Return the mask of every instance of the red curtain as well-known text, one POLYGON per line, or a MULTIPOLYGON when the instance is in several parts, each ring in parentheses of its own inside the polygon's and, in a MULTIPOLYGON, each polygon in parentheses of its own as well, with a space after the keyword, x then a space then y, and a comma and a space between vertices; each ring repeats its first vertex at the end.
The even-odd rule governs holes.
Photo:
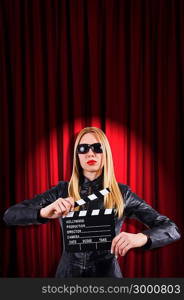
MULTIPOLYGON (((69 180, 72 169, 73 144, 78 131, 86 126, 94 126, 102 128, 108 137, 112 149, 117 181, 128 185, 141 197, 161 213, 171 218, 183 232, 183 194, 182 183, 183 163, 182 159, 184 147, 183 141, 184 51, 184 1, 166 0, 131 0, 75 0, 42 0, 1 0, 0 5, 0 89, 1 109, 0 114, 1 146, 1 192, 1 276, 6 277, 53 277, 62 251, 62 242, 58 220, 40 226, 8 227, 2 221, 3 214, 6 208, 25 199, 29 199, 55 185, 61 180, 69 180)), ((119 259, 120 266, 125 277, 184 277, 183 240, 177 242, 162 248, 142 252, 137 249, 130 250, 125 257, 119 259)), ((127 220, 121 229, 128 232, 138 232, 145 227, 136 221, 127 220)))

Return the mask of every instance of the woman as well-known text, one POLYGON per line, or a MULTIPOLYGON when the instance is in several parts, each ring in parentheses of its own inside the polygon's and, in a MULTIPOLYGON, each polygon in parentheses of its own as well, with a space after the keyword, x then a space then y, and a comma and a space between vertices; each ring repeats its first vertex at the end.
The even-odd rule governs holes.
POLYGON ((117 213, 115 219, 115 229, 116 235, 112 242, 111 250, 101 250, 71 253, 64 250, 55 277, 123 277, 117 259, 118 255, 123 256, 132 248, 139 247, 143 249, 151 249, 164 246, 180 239, 180 234, 176 225, 168 217, 161 215, 144 201, 131 191, 127 185, 117 183, 114 173, 113 163, 111 151, 109 143, 105 135, 102 130, 95 127, 88 127, 81 130, 77 137, 74 148, 73 172, 69 183, 62 181, 57 186, 46 192, 30 200, 26 200, 9 208, 4 215, 5 222, 9 225, 22 225, 46 223, 51 219, 59 218, 62 227, 62 217, 74 210, 74 201, 78 200, 89 194, 107 187, 110 189, 110 193, 102 199, 93 200, 78 208, 79 210, 101 208, 115 208, 117 213), (136 234, 125 232, 120 232, 125 217, 131 218, 134 217, 146 225, 148 229, 136 234))

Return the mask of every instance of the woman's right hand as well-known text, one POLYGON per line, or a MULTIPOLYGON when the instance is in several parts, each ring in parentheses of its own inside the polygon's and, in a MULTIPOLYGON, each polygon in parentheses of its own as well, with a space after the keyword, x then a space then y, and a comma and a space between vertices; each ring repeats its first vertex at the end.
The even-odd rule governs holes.
POLYGON ((71 197, 67 197, 69 198, 59 198, 55 201, 49 205, 45 207, 40 210, 40 217, 45 218, 53 219, 65 216, 67 215, 69 211, 73 211, 74 209, 74 199, 71 197))

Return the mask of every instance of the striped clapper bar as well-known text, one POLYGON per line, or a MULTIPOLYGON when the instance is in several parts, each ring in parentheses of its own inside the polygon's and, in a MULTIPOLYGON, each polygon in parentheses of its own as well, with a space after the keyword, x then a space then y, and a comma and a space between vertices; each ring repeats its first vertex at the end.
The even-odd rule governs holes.
MULTIPOLYGON (((115 215, 114 209, 95 209, 91 210, 84 210, 69 212, 67 216, 61 219, 62 223, 64 238, 64 246, 66 251, 73 252, 83 252, 93 250, 110 250, 111 246, 111 242, 115 235, 115 228, 114 213, 115 215)), ((102 197, 109 193, 109 189, 104 189, 94 194, 92 194, 83 199, 76 201, 77 205, 74 206, 80 206, 84 204, 89 201, 102 197)))

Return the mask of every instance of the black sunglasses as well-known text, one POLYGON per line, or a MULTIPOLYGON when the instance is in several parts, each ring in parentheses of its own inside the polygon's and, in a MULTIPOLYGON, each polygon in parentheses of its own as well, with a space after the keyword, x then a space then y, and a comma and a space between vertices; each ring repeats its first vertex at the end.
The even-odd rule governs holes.
POLYGON ((89 152, 90 148, 93 152, 98 153, 102 153, 103 151, 101 147, 101 144, 99 143, 96 143, 92 144, 79 144, 77 147, 77 153, 80 154, 84 154, 88 152, 89 152))

